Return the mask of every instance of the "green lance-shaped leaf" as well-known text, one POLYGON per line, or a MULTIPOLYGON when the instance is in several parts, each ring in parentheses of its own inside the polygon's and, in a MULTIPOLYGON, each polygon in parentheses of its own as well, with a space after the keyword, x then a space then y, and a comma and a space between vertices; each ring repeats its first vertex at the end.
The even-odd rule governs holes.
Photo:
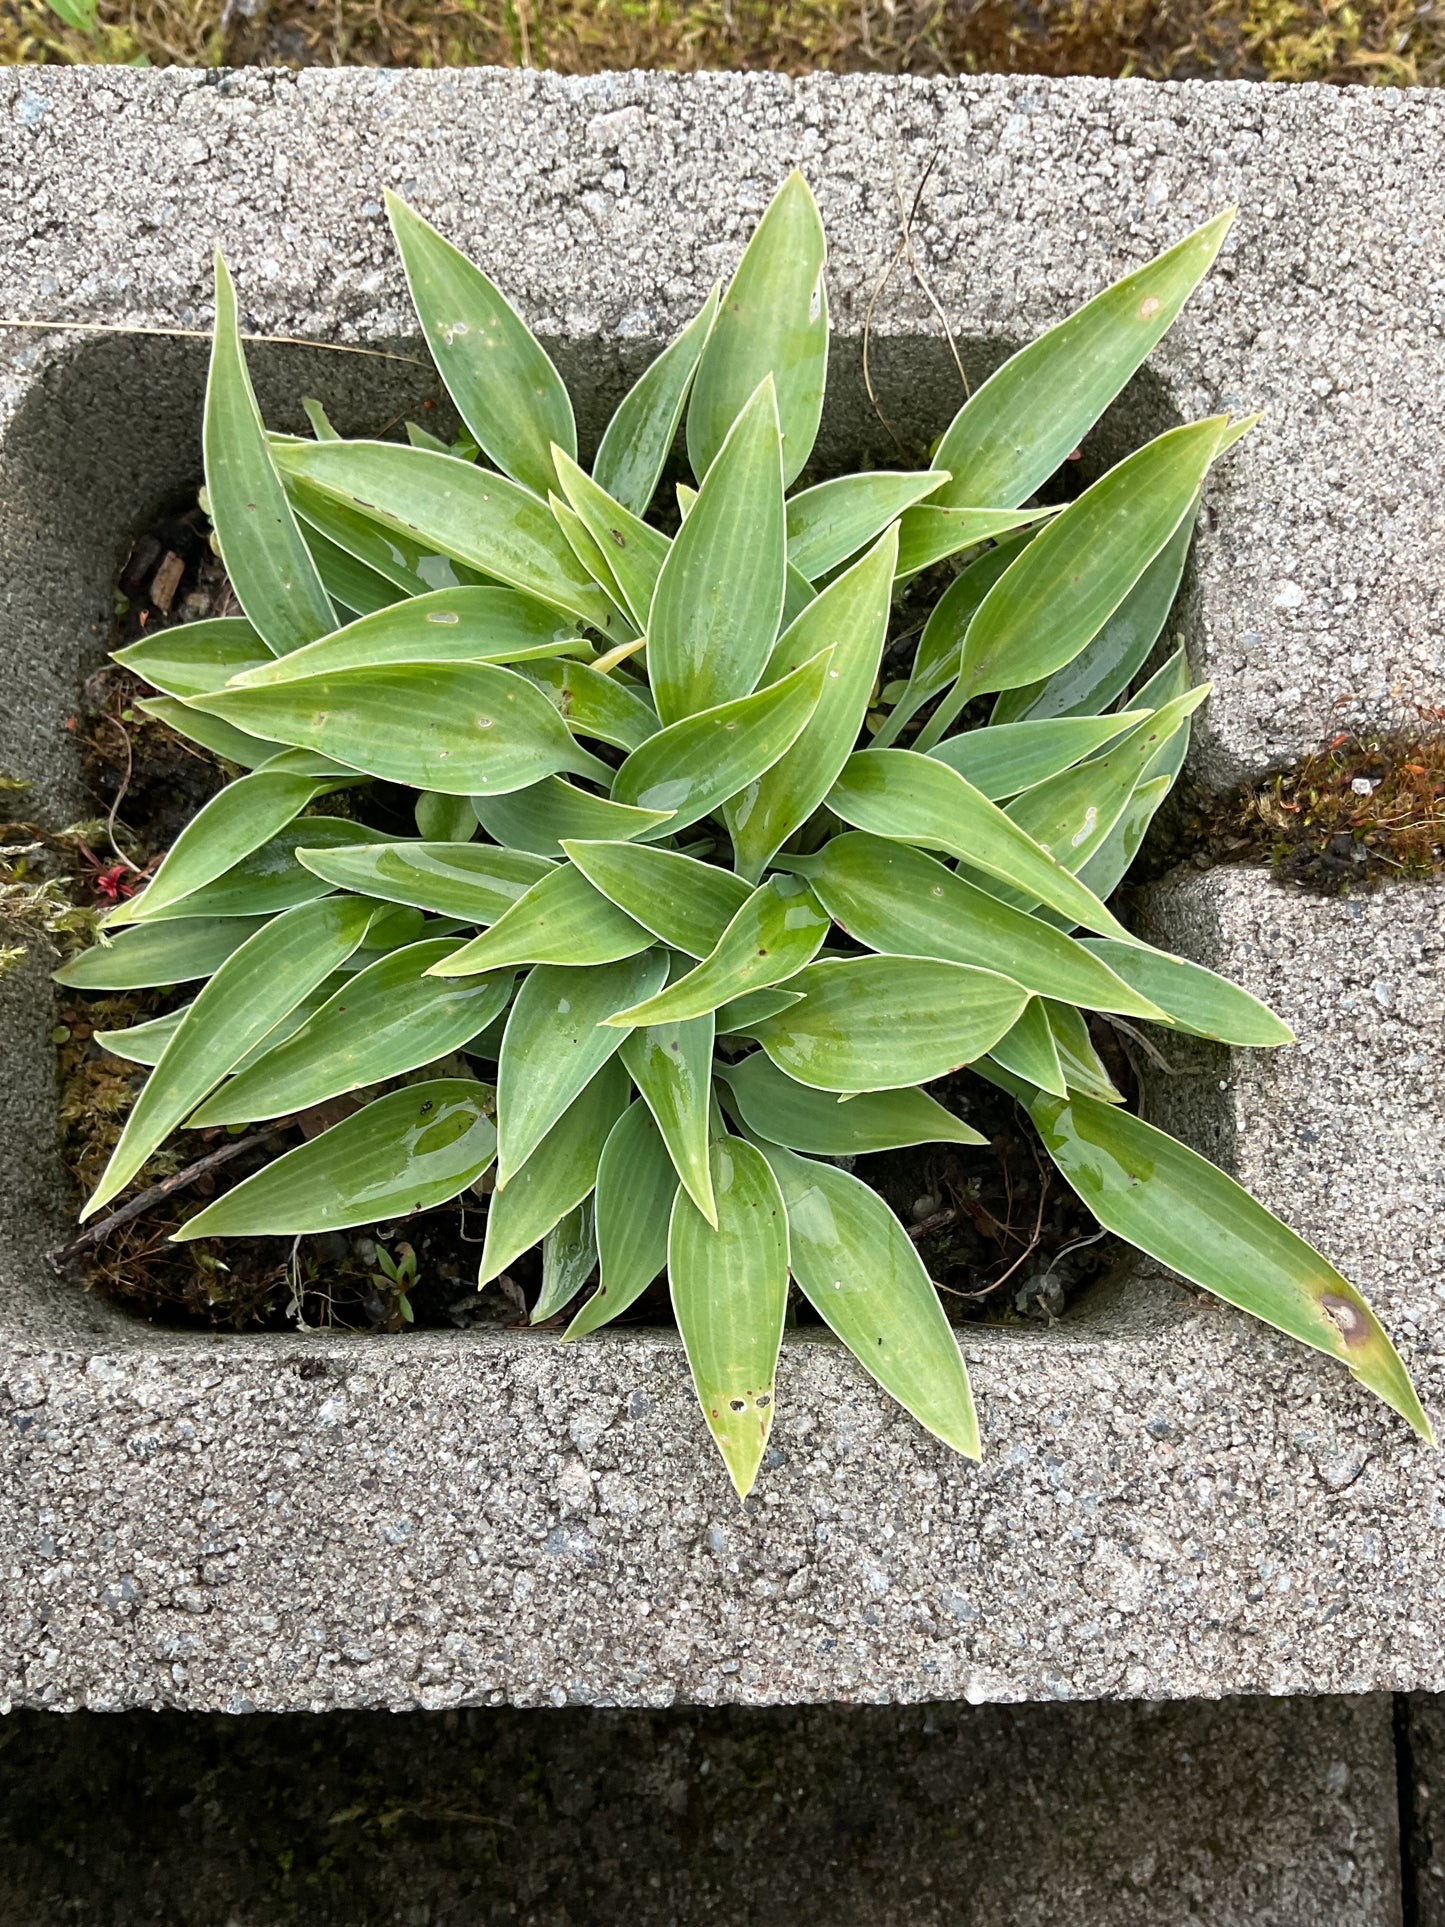
POLYGON ((335 629, 335 614, 289 504, 273 461, 247 370, 238 332, 234 288, 219 249, 215 259, 216 308, 215 329, 203 420, 204 465, 210 512, 227 574, 244 613, 271 652, 279 656, 335 629))
POLYGON ((540 495, 556 484, 550 449, 555 442, 575 455, 576 433, 571 403, 560 376, 534 335, 489 277, 390 190, 386 192, 387 213, 400 251, 414 305, 434 361, 462 419, 482 449, 504 472, 540 495))
POLYGON ((453 794, 505 793, 564 770, 608 781, 612 770, 576 744, 550 700, 524 678, 507 668, 481 663, 446 664, 395 664, 372 669, 349 669, 266 688, 226 689, 192 700, 192 705, 245 729, 268 733, 279 741, 313 749, 373 775, 411 786, 453 794))
MULTIPOLYGON (((905 689, 872 740, 872 747, 889 748, 919 709, 943 693, 958 676, 963 635, 990 589, 1032 538, 1032 531, 1005 538, 965 567, 934 606, 921 635, 905 689)), ((963 704, 959 701, 946 705, 934 727, 935 740, 941 738, 963 704)))
POLYGON ((333 788, 350 786, 364 780, 364 774, 347 765, 313 750, 291 746, 283 746, 258 769, 266 774, 302 776, 314 779, 327 779, 333 788))
POLYGON ((902 582, 943 560, 986 541, 993 541, 1052 519, 1059 511, 1055 507, 1043 505, 1021 510, 978 508, 943 508, 925 503, 904 513, 900 526, 898 577, 902 582))
MULTIPOLYGON (((1108 895, 1116 888, 1137 855, 1150 823, 1172 785, 1167 775, 1138 785, 1109 836, 1079 872, 1081 880, 1097 894, 1108 895)), ((1073 927, 1070 918, 1057 918, 1062 927, 1073 927)))
POLYGON ((771 686, 672 723, 627 756, 612 783, 612 800, 638 807, 675 812, 668 831, 677 831, 715 811, 773 765, 801 734, 818 704, 832 657, 829 647, 771 686))
POLYGON ((172 1235, 175 1242, 210 1236, 294 1235, 335 1230, 399 1218, 443 1204, 473 1184, 493 1162, 497 1137, 489 1112, 490 1088, 474 1081, 452 1078, 411 1084, 380 1098, 310 1141, 283 1155, 215 1201, 172 1235))
POLYGON ((374 613, 404 599, 404 592, 395 584, 298 516, 298 523, 328 595, 340 615, 349 611, 358 616, 374 613))
POLYGON ((1027 1002, 1028 992, 1014 980, 992 971, 915 957, 862 956, 816 962, 790 981, 790 988, 804 992, 801 1002, 756 1026, 754 1034, 774 1063, 788 1075, 815 1088, 843 1093, 885 1090, 929 1081, 983 1056, 1011 1026, 1027 1002))
MULTIPOLYGON (((1108 895, 1124 877, 1138 852, 1149 825, 1182 768, 1190 737, 1190 720, 1187 716, 1160 742, 1145 765, 1127 803, 1108 836, 1095 849, 1078 873, 1081 880, 1098 895, 1108 895)), ((1164 704, 1188 690, 1190 671, 1182 645, 1139 692, 1138 702, 1164 704)))
POLYGON ((416 796, 413 812, 419 835, 424 839, 433 841, 467 843, 475 839, 477 820, 468 798, 421 790, 416 796))
MULTIPOLYGON (((309 546, 317 556, 324 555, 326 543, 345 552, 358 565, 389 582, 407 596, 417 597, 434 591, 483 584, 484 575, 449 556, 439 554, 432 545, 396 523, 383 524, 349 498, 333 498, 283 468, 282 479, 309 546)), ((293 444, 271 437, 273 451, 293 444)))
POLYGON ((1072 767, 1016 796, 1006 807, 1007 816, 1066 869, 1076 873, 1100 847, 1122 813, 1156 750, 1208 696, 1211 685, 1202 684, 1169 702, 1133 728, 1105 754, 1072 767))
POLYGON ((991 1061, 1047 1091, 1063 1097, 1068 1089, 1047 1012, 1039 999, 1031 998, 1016 1022, 993 1046, 989 1054, 991 1061))
POLYGON ((589 1198, 574 1208, 546 1233, 542 1241, 542 1287, 531 1314, 532 1325, 540 1324, 561 1312, 572 1302, 598 1264, 593 1200, 589 1198))
POLYGON ((947 739, 927 753, 959 773, 991 801, 1012 797, 1061 774, 1127 730, 1148 719, 1149 711, 1133 709, 1104 716, 1073 716, 977 728, 947 739))
POLYGON ((207 884, 175 902, 155 910, 147 921, 210 917, 252 918, 276 913, 330 894, 331 886, 301 864, 296 853, 299 846, 308 845, 324 849, 352 847, 381 840, 381 833, 348 819, 308 815, 297 820, 207 884))
POLYGON ((816 596, 817 591, 814 585, 789 563, 785 573, 784 603, 779 623, 779 631, 784 633, 788 630, 816 596))
POLYGON ((760 1050, 731 1065, 718 1064, 717 1071, 744 1124, 755 1136, 797 1151, 835 1158, 940 1141, 979 1146, 988 1140, 923 1091, 914 1087, 858 1093, 842 1104, 831 1094, 813 1089, 787 1076, 760 1050))
POLYGON ((292 821, 327 784, 301 776, 255 773, 229 784, 210 799, 184 827, 143 892, 119 906, 109 920, 114 923, 143 921, 158 911, 175 906, 208 883, 221 876, 292 821))
POLYGON ((993 726, 1060 717, 1100 714, 1121 695, 1144 664, 1164 628, 1177 595, 1194 530, 1195 513, 1187 510, 1177 529, 1101 629, 1078 655, 1041 681, 1002 691, 995 702, 991 719, 993 726))
POLYGON ((700 1017, 749 992, 789 980, 813 960, 831 929, 831 919, 806 883, 796 875, 771 876, 741 906, 710 953, 696 967, 643 1004, 619 1012, 610 1022, 621 1025, 670 1023, 700 1017))
POLYGON ((1203 966, 1159 950, 1103 939, 1085 938, 1081 944, 1162 1009, 1169 1024, 1180 1031, 1241 1047, 1278 1047, 1295 1042, 1293 1030, 1252 995, 1203 966))
POLYGON ((1405 1367, 1362 1295, 1324 1258, 1209 1161, 1120 1107, 1077 1095, 1066 1102, 1013 1081, 1004 1083, 1026 1106, 1053 1162, 1103 1226, 1180 1275, 1307 1345, 1346 1363, 1355 1376, 1433 1443, 1433 1435, 1405 1367))
POLYGON ((887 630, 898 534, 891 527, 865 556, 812 600, 775 645, 762 679, 769 687, 832 644, 832 658, 814 711, 793 745, 774 763, 728 801, 724 814, 733 840, 736 870, 755 882, 787 839, 808 820, 827 794, 857 742, 877 674, 887 630))
POLYGON ((791 1271, 813 1307, 877 1382, 926 1428, 959 1453, 974 1459, 981 1457, 977 1423, 965 1364, 937 1293, 904 1227, 870 1187, 846 1172, 769 1145, 762 1148, 786 1201, 791 1271))
POLYGON ((716 1223, 709 1162, 709 1106, 714 1030, 713 1012, 691 1019, 642 1025, 628 1034, 621 1047, 621 1059, 653 1116, 677 1176, 709 1223, 716 1223))
MULTIPOLYGON (((443 555, 584 620, 617 639, 624 629, 623 618, 575 557, 545 501, 504 476, 431 451, 374 441, 303 443, 276 448, 276 460, 283 471, 330 500, 360 511, 370 523, 443 555)), ((440 580, 425 587, 451 586, 440 580)))
POLYGON ((939 444, 935 460, 953 476, 935 499, 944 504, 986 503, 1010 506, 1024 501, 1070 454, 1162 337, 1215 258, 1234 214, 1228 209, 1143 268, 1122 279, 1007 361, 964 405, 939 444))
POLYGON ((1082 1094, 1106 1103, 1123 1103, 1124 1096, 1113 1083, 1103 1059, 1095 1047, 1082 1014, 1074 1006, 1047 1000, 1043 1007, 1055 1044, 1067 1091, 1082 1094))
POLYGON ((789 1257, 787 1217, 779 1185, 761 1151, 744 1140, 723 1136, 710 1149, 718 1222, 714 1228, 681 1189, 673 1206, 667 1261, 673 1306, 703 1414, 740 1499, 752 1489, 765 1450, 774 1410, 776 1369, 786 1311, 789 1257))
MULTIPOLYGON (((1159 668, 1140 688, 1138 700, 1140 705, 1159 708, 1185 695, 1191 687, 1191 673, 1186 650, 1182 642, 1159 668)), ((1142 772, 1140 782, 1146 782, 1161 774, 1167 774, 1172 784, 1182 768, 1190 741, 1189 713, 1187 709, 1172 732, 1161 740, 1142 772)))
POLYGON ((896 518, 948 479, 944 470, 871 471, 829 479, 793 496, 786 504, 787 553, 789 564, 811 583, 821 579, 873 542, 896 518))
POLYGON ((187 739, 198 743, 218 757, 243 769, 254 769, 265 764, 287 746, 241 730, 217 716, 211 716, 189 706, 191 699, 159 698, 138 700, 135 707, 165 723, 187 739))
POLYGON ((671 344, 650 365, 619 404, 604 433, 594 464, 594 478, 612 497, 640 517, 647 509, 675 439, 700 357, 717 312, 720 290, 715 284, 701 310, 671 344))
POLYGON ((1036 682, 1072 660, 1095 637, 1176 531, 1196 500, 1202 481, 1223 440, 1228 418, 1221 416, 1166 432, 1110 470, 1035 537, 990 592, 970 624, 963 643, 959 686, 971 695, 1036 682))
POLYGON ((607 556, 583 520, 560 495, 554 491, 548 494, 548 507, 573 554, 592 580, 605 594, 617 611, 617 620, 612 632, 630 640, 637 628, 628 610, 626 600, 614 574, 607 556))
POLYGON ((802 994, 785 988, 775 988, 750 993, 721 1007, 715 1015, 717 1036, 752 1036, 756 1025, 802 1001, 802 994))
POLYGON ((499 1190, 507 1185, 559 1118, 621 1044, 625 1032, 605 1023, 618 1009, 649 996, 666 979, 666 952, 655 950, 623 960, 587 968, 543 964, 526 976, 513 1004, 498 1060, 499 1190))
POLYGON ((600 965, 631 957, 654 946, 654 935, 625 914, 591 884, 579 870, 568 864, 551 868, 499 917, 489 930, 453 952, 437 965, 435 974, 442 977, 464 977, 509 966, 532 964, 600 965))
POLYGON ((125 929, 112 941, 97 944, 73 958, 53 973, 54 980, 67 987, 90 990, 125 990, 173 985, 209 977, 270 919, 247 918, 192 918, 125 929))
POLYGON ((599 1260, 599 1288, 577 1313, 564 1335, 564 1341, 579 1338, 611 1321, 634 1302, 666 1266, 670 1219, 679 1184, 674 1164, 647 1104, 639 1101, 631 1105, 612 1127, 596 1170, 595 1229, 599 1260))
POLYGON ((453 442, 447 442, 411 420, 405 423, 408 440, 411 445, 448 454, 457 459, 474 462, 480 457, 480 446, 470 432, 464 430, 453 442))
POLYGON ((604 1064, 558 1119, 505 1189, 496 1191, 489 1202, 484 1245, 478 1282, 482 1287, 494 1279, 588 1196, 595 1186, 600 1159, 611 1130, 627 1106, 630 1090, 627 1076, 615 1059, 604 1064))
POLYGON ((287 656, 233 675, 231 685, 240 688, 268 686, 340 670, 377 667, 390 663, 513 662, 534 656, 587 651, 587 645, 576 638, 576 623, 532 597, 498 586, 472 586, 438 591, 395 602, 287 656))
MULTIPOLYGON (((157 1064, 171 1035, 186 1015, 189 1004, 145 1023, 117 1031, 95 1031, 96 1042, 114 1054, 150 1066, 157 1064)), ((238 1074, 299 1029, 334 995, 342 980, 340 972, 309 992, 236 1067, 233 1076, 238 1074)), ((360 952, 354 952, 348 963, 354 964, 360 952)))
POLYGON ((602 673, 579 661, 557 659, 518 662, 514 669, 546 694, 574 734, 594 738, 629 752, 660 731, 660 721, 638 685, 625 683, 613 675, 602 673))
POLYGON ((828 314, 824 275, 826 243, 820 215, 802 173, 795 169, 783 183, 753 234, 723 299, 696 374, 687 420, 688 456, 697 478, 708 474, 733 424, 761 380, 770 374, 776 385, 781 426, 784 486, 792 484, 811 454, 821 416, 827 369, 828 314))
POLYGON ((114 1030, 97 1030, 93 1033, 95 1042, 103 1050, 132 1062, 154 1067, 188 1007, 183 1007, 136 1025, 114 1030))
POLYGON ((756 686, 777 635, 784 598, 786 535, 777 405, 771 378, 763 381, 737 416, 658 575, 647 628, 649 677, 659 716, 669 724, 750 693, 756 686))
POLYGON ((845 822, 878 835, 941 850, 1010 885, 1027 891, 1089 929, 1129 939, 1129 934, 1100 901, 989 800, 949 767, 917 752, 893 749, 856 752, 849 760, 826 802, 845 822))
POLYGON ((357 898, 333 898, 295 908, 268 922, 219 967, 194 1002, 137 1099, 105 1171, 82 1216, 91 1216, 128 1184, 159 1145, 255 1044, 361 943, 375 906, 357 898))
POLYGON ((574 864, 612 902, 676 950, 700 959, 710 955, 730 922, 754 894, 748 884, 734 873, 677 853, 639 844, 568 838, 563 847, 574 864))
POLYGON ((331 421, 322 402, 318 398, 303 396, 300 402, 316 440, 333 440, 340 439, 339 432, 331 421))
POLYGON ((488 834, 509 848, 555 859, 564 855, 563 842, 575 838, 609 841, 665 835, 675 812, 668 810, 644 810, 592 795, 554 776, 518 791, 495 797, 473 796, 474 813, 488 834))
POLYGON ((243 617, 222 617, 162 629, 112 653, 113 659, 171 697, 186 697, 222 686, 234 675, 273 660, 252 624, 243 617))
POLYGON ((562 492, 600 549, 627 609, 641 629, 646 627, 658 576, 671 547, 669 539, 622 505, 560 449, 554 452, 562 492))
POLYGON ((429 923, 420 910, 411 907, 381 903, 373 906, 374 914, 361 946, 337 968, 341 974, 353 974, 367 967, 380 956, 398 948, 420 941, 425 937, 450 934, 453 925, 429 923))
POLYGON ((351 978, 303 1026, 229 1080, 191 1115, 192 1125, 235 1124, 286 1115, 345 1092, 355 1091, 430 1064, 470 1041, 505 1007, 512 987, 510 970, 481 981, 449 985, 425 973, 457 947, 453 939, 431 939, 393 951, 351 978))
POLYGON ((410 905, 481 924, 494 924, 526 891, 551 871, 548 861, 521 851, 447 841, 379 842, 368 847, 348 850, 301 847, 298 860, 334 886, 398 904, 410 905))
POLYGON ((815 893, 841 927, 870 950, 907 956, 931 956, 993 970, 1014 978, 1034 993, 1132 1017, 1157 1020, 1163 1015, 1154 1003, 1080 943, 1033 916, 1004 903, 917 849, 860 832, 833 838, 806 871, 815 893))

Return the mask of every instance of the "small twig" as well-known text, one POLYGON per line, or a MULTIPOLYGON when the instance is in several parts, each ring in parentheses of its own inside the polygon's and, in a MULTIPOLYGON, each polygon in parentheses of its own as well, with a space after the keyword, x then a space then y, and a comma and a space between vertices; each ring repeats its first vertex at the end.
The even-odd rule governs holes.
POLYGON ((945 1206, 928 1215, 916 1224, 908 1227, 907 1234, 911 1240, 917 1241, 936 1230, 944 1228, 956 1221, 958 1216, 957 1208, 953 1206, 945 1206))
POLYGON ((1040 1243, 1045 1203, 1048 1189, 1048 1174, 1044 1174, 1041 1185, 1038 1209, 1035 1226, 1030 1240, 1020 1255, 999 1278, 992 1281, 989 1290, 994 1291, 999 1290, 1030 1256, 1040 1243))
MULTIPOLYGON (((40 320, 0 318, 0 327, 53 332, 85 332, 212 340, 213 330, 164 327, 150 325, 91 322, 64 319, 40 320)), ((243 333, 239 338, 244 342, 268 345, 285 345, 385 359, 431 370, 431 364, 422 358, 350 344, 340 344, 305 338, 243 333)))
POLYGON ((875 307, 904 253, 907 242, 900 242, 882 275, 872 291, 865 310, 862 346, 862 368, 866 393, 875 413, 901 454, 906 454, 902 441, 880 404, 873 384, 870 363, 872 320, 875 307))
POLYGON ((907 258, 917 284, 940 321, 967 398, 970 391, 950 324, 923 272, 912 238, 912 227, 918 213, 924 191, 941 154, 941 148, 936 147, 930 156, 917 185, 911 205, 905 209, 902 199, 902 189, 898 189, 901 237, 887 266, 871 293, 865 312, 862 349, 862 364, 865 387, 871 406, 900 453, 906 453, 903 443, 879 402, 872 378, 870 360, 873 315, 877 303, 901 260, 907 258))
POLYGON ((1094 1233, 1067 1243, 1056 1252, 1041 1280, 1041 1285, 1047 1282, 1062 1259, 1076 1251, 1094 1244, 1108 1235, 1107 1229, 1102 1227, 1094 1233))
POLYGON ((288 1127, 285 1123, 230 1141, 195 1162, 143 1192, 87 1229, 68 1245, 49 1255, 52 1265, 57 1269, 83 1251, 100 1242, 113 1230, 189 1186, 202 1176, 226 1163, 244 1151, 274 1138, 288 1127))
POLYGON ((949 347, 966 399, 970 393, 970 386, 959 355, 953 331, 945 313, 924 273, 913 239, 913 226, 918 214, 924 192, 942 150, 936 146, 920 179, 911 205, 907 211, 903 210, 901 189, 899 195, 905 250, 915 281, 939 320, 949 347))
POLYGON ((120 848, 115 835, 115 825, 120 805, 129 789, 133 773, 133 759, 129 733, 124 724, 118 717, 107 714, 104 719, 114 723, 121 735, 125 750, 125 771, 123 779, 109 808, 106 821, 107 837, 114 854, 127 868, 137 875, 143 874, 142 868, 131 860, 120 848))
POLYGON ((1115 1013, 1100 1013, 1109 1025, 1132 1040, 1161 1071, 1170 1076, 1180 1075, 1178 1069, 1169 1062, 1152 1042, 1137 1028, 1115 1013))

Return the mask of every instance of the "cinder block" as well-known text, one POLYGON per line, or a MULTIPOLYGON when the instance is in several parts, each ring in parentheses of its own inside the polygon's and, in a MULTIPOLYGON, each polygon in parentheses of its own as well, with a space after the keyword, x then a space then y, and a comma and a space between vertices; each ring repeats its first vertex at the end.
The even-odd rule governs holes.
MULTIPOLYGON (((1435 1459, 1335 1367, 1141 1266, 1050 1332, 967 1334, 988 1449, 982 1469, 949 1457, 827 1341, 800 1335, 784 1351, 772 1458, 754 1502, 740 1512, 699 1426, 675 1334, 620 1331, 566 1350, 541 1333, 206 1337, 137 1325, 49 1270, 68 1205, 56 1157, 49 993, 39 961, 0 980, 0 1097, 8 1202, 0 1228, 0 1694, 21 1705, 216 1709, 1150 1697, 1445 1686, 1438 1614, 1441 1495, 1435 1459)), ((1442 223, 1431 218, 1444 106, 1436 96, 1090 82, 477 74, 199 74, 27 69, 0 74, 0 315, 94 322, 101 333, 5 331, 0 384, 0 763, 36 778, 37 807, 64 821, 79 793, 64 722, 101 643, 114 567, 129 535, 196 483, 204 342, 115 332, 121 326, 206 329, 211 243, 224 239, 254 328, 414 353, 379 196, 392 183, 482 255, 546 335, 599 422, 626 377, 729 267, 779 174, 801 160, 829 220, 838 331, 824 446, 835 457, 890 450, 859 373, 864 308, 896 242, 896 197, 941 149, 917 229, 927 271, 975 371, 1232 197, 1244 210, 1218 275, 1085 452, 1099 462, 1171 420, 1223 405, 1269 413, 1210 490, 1185 625, 1200 669, 1220 677, 1204 748, 1209 769, 1240 768, 1439 684, 1440 489, 1442 223)), ((1286 1001, 1308 1046, 1289 1058, 1153 1078, 1147 1103, 1217 1150, 1369 1289, 1439 1408, 1438 1150, 1427 1120, 1443 914, 1438 888, 1341 908, 1282 897, 1261 876, 1215 874, 1156 899, 1164 938, 1286 1001)), ((279 425, 316 392, 348 431, 378 425, 431 392, 421 366, 273 344, 253 356, 264 408, 279 425)), ((926 442, 957 406, 958 379, 925 297, 900 273, 876 306, 878 396, 902 437, 926 442)))

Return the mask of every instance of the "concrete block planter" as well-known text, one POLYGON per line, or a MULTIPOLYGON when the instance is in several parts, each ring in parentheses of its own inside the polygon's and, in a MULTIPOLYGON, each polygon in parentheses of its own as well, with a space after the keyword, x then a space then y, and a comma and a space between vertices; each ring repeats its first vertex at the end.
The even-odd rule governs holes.
MULTIPOLYGON (((967 1336, 989 1451, 981 1471, 949 1458, 825 1343, 801 1337, 784 1353, 772 1470, 743 1514, 694 1424, 682 1348, 670 1333, 618 1333, 573 1349, 533 1334, 205 1339, 134 1325, 50 1274, 43 1252, 61 1239, 47 989, 40 969, 0 980, 7 1202, 0 1253, 0 1691, 17 1704, 250 1710, 413 1705, 1158 1697, 1445 1686, 1437 1544, 1445 1517, 1434 1458, 1328 1365, 1158 1276, 1128 1279, 1049 1333, 967 1336)), ((118 549, 158 506, 194 485, 204 343, 113 332, 123 326, 205 329, 211 242, 224 237, 255 330, 412 351, 379 198, 391 183, 489 260, 598 411, 727 266, 778 177, 801 160, 830 223, 837 354, 824 430, 838 452, 888 449, 860 376, 863 310, 896 244, 896 197, 941 150, 916 233, 929 278, 975 370, 1231 198, 1244 210, 1220 273, 1102 428, 1100 456, 1209 407, 1265 408, 1269 419, 1210 493, 1185 618, 1198 673, 1218 679, 1200 754, 1223 777, 1445 688, 1445 542, 1440 541, 1445 249, 1433 196, 1445 109, 1436 97, 1014 80, 938 83, 747 78, 51 73, 0 76, 0 316, 95 323, 102 332, 0 332, 0 763, 28 774, 59 821, 77 798, 63 723, 100 641, 118 549)), ((1445 1389, 1438 1086, 1445 887, 1329 905, 1285 897, 1257 875, 1219 872, 1160 890, 1151 911, 1162 937, 1280 1003, 1303 1045, 1285 1060, 1191 1059, 1155 1081, 1149 1107, 1232 1167, 1367 1289, 1438 1412, 1445 1389)), ((314 391, 347 433, 413 408, 429 387, 422 367, 277 346, 254 356, 263 407, 279 424, 314 391)), ((899 432, 926 438, 956 407, 957 377, 925 296, 898 273, 874 310, 874 386, 899 432)))

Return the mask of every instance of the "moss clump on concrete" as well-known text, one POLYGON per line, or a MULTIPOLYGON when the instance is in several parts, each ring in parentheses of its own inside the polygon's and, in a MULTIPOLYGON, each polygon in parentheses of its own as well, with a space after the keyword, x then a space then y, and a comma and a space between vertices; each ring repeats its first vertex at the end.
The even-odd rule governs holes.
POLYGON ((1278 881, 1320 894, 1337 895, 1387 880, 1421 881, 1445 872, 1445 733, 1433 727, 1425 735, 1406 728, 1358 736, 1343 732, 1296 764, 1247 781, 1221 795, 1186 787, 1171 820, 1158 825, 1144 881, 1153 880, 1181 861, 1205 868, 1220 863, 1269 863, 1278 881))

